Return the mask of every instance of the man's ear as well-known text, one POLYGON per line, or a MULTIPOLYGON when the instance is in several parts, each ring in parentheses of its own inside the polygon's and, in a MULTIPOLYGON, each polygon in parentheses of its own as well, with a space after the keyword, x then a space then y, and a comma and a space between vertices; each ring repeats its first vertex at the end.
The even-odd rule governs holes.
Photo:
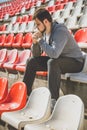
POLYGON ((43 23, 46 24, 48 23, 48 20, 46 19, 44 19, 43 23))

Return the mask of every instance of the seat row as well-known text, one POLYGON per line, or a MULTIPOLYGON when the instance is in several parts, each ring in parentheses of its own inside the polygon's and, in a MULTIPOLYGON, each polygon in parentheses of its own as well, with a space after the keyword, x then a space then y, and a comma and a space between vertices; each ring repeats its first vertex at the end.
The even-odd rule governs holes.
MULTIPOLYGON (((32 42, 32 33, 28 33, 24 34, 23 33, 19 33, 15 35, 16 34, 12 33, 10 34, 4 34, 0 35, 0 47, 4 47, 9 48, 7 47, 16 48, 31 48, 32 42)), ((78 45, 82 48, 87 48, 87 28, 80 28, 82 29, 77 29, 77 31, 73 34, 72 34, 74 37, 78 45)))
MULTIPOLYGON (((16 129, 21 130, 24 128, 24 130, 31 130, 29 129, 36 130, 42 130, 47 129, 45 130, 52 129, 56 130, 59 129, 66 129, 66 128, 71 130, 75 129, 76 130, 82 130, 84 127, 84 105, 82 101, 79 96, 73 95, 71 94, 59 97, 59 98, 56 103, 52 112, 51 107, 51 95, 49 89, 45 87, 40 87, 33 89, 31 93, 28 98, 27 103, 26 100, 26 85, 22 82, 17 82, 15 83, 14 83, 7 94, 7 96, 4 101, 3 100, 1 104, 0 102, 0 112, 1 120, 6 123, 6 127, 5 128, 9 125, 16 129), (7 101, 7 97, 9 99, 10 97, 10 100, 7 101), (44 101, 44 105, 43 103, 44 101), (75 117, 76 115, 76 119, 75 117), (19 107, 20 106, 22 107, 19 107)), ((5 87, 4 87, 6 90, 9 89, 5 86, 7 86, 7 79, 3 78, 1 78, 0 81, 1 85, 3 83, 5 87)))
POLYGON ((3 26, 0 26, 3 28, 0 28, 4 30, 2 31, 0 31, 0 34, 7 33, 17 33, 21 32, 25 33, 29 32, 33 32, 35 27, 34 25, 34 21, 33 20, 31 21, 27 22, 29 23, 24 22, 22 23, 16 22, 15 24, 9 23, 3 26))
POLYGON ((38 0, 40 1, 34 0, 33 1, 29 0, 31 1, 27 0, 28 1, 22 0, 17 0, 13 1, 10 1, 8 5, 7 3, 5 7, 5 4, 1 5, 0 6, 1 6, 0 11, 0 20, 3 20, 1 21, 5 20, 6 14, 8 14, 7 18, 9 18, 18 14, 22 14, 26 12, 28 10, 33 7, 37 7, 42 6, 40 5, 44 3, 49 0, 38 0))
MULTIPOLYGON (((28 49, 26 49, 22 51, 18 52, 18 50, 16 49, 9 50, 5 49, 1 49, 0 52, 0 67, 1 71, 6 71, 8 77, 9 72, 10 73, 16 74, 14 73, 18 74, 19 77, 20 75, 20 74, 25 72, 26 65, 27 59, 31 57, 31 55, 32 55, 30 50, 28 49)), ((36 75, 41 76, 47 76, 47 72, 43 72, 42 70, 42 72, 38 71, 36 74, 36 75)))
POLYGON ((13 34, 15 33, 12 33, 7 35, 5 34, 0 35, 0 47, 13 48, 30 48, 32 44, 32 34, 31 33, 27 33, 24 35, 23 33, 19 33, 15 35, 13 34))

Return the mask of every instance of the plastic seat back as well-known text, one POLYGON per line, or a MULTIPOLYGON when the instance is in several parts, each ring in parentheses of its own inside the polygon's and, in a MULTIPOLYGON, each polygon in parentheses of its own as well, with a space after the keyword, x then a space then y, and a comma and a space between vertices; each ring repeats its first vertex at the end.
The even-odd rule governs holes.
POLYGON ((25 83, 24 83, 20 81, 18 82, 17 82, 12 85, 8 95, 7 101, 17 103, 18 104, 19 108, 23 108, 25 106, 26 102, 27 95, 27 91, 25 83))
POLYGON ((25 32, 33 32, 34 28, 34 21, 29 21, 26 26, 25 32))
POLYGON ((7 78, 3 78, 5 77, 1 78, 0 79, 0 103, 4 102, 6 97, 8 93, 8 82, 7 78))
POLYGON ((81 29, 77 30, 77 31, 74 35, 74 37, 77 42, 87 42, 87 28, 85 28, 81 29))
POLYGON ((26 48, 31 47, 32 43, 32 34, 30 33, 26 33, 23 39, 22 47, 26 48))
POLYGON ((0 115, 4 112, 13 111, 22 109, 25 105, 26 104, 27 92, 26 86, 24 82, 19 81, 19 82, 14 83, 11 87, 5 100, 5 102, 0 104, 0 115))
POLYGON ((12 23, 9 23, 6 28, 5 34, 6 33, 10 33, 13 25, 12 23))
POLYGON ((6 61, 7 57, 7 49, 1 49, 0 52, 0 61, 1 63, 6 61))
POLYGON ((22 16, 18 16, 16 20, 16 22, 21 23, 22 21, 22 16))
POLYGON ((12 44, 13 47, 20 47, 22 43, 23 39, 23 33, 19 33, 15 35, 17 36, 14 37, 14 42, 12 44))
POLYGON ((22 51, 19 55, 19 57, 18 61, 16 65, 25 65, 27 60, 30 56, 31 52, 28 48, 27 50, 22 51))
POLYGON ((12 32, 10 35, 9 33, 7 37, 6 35, 6 39, 4 45, 5 46, 10 46, 11 47, 12 42, 13 44, 14 38, 14 34, 12 32))
POLYGON ((19 28, 19 23, 15 23, 15 25, 14 23, 10 32, 17 33, 19 28))
POLYGON ((22 22, 24 23, 21 23, 19 27, 18 32, 24 32, 24 31, 26 27, 26 22, 22 22))
POLYGON ((0 37, 0 46, 3 46, 5 41, 6 35, 7 34, 2 34, 0 37))
POLYGON ((7 59, 6 63, 15 63, 16 62, 18 57, 18 53, 17 49, 12 49, 14 50, 11 50, 8 52, 7 59))
POLYGON ((81 16, 78 23, 79 23, 80 28, 83 28, 87 27, 87 14, 85 14, 81 16))
POLYGON ((28 15, 24 15, 22 18, 22 22, 26 22, 27 24, 28 20, 28 15))

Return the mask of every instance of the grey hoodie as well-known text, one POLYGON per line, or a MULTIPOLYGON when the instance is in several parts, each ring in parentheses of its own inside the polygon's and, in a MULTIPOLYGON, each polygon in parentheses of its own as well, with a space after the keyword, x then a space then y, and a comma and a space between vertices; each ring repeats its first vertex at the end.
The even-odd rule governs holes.
POLYGON ((49 41, 49 44, 47 44, 45 40, 42 38, 38 44, 33 44, 32 49, 33 56, 40 56, 41 54, 41 49, 46 52, 47 55, 51 58, 58 58, 59 56, 68 57, 76 58, 77 60, 81 60, 83 59, 83 55, 82 52, 78 46, 75 40, 68 30, 66 26, 64 24, 56 23, 58 22, 53 22, 52 25, 52 29, 49 41))

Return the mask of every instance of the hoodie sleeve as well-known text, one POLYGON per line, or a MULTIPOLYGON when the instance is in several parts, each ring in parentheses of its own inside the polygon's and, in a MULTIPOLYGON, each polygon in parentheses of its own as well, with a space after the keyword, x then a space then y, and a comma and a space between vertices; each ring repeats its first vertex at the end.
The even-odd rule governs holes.
POLYGON ((67 31, 65 29, 61 28, 56 28, 53 33, 52 37, 52 41, 51 45, 47 44, 45 40, 43 39, 41 39, 39 43, 41 48, 42 48, 43 52, 44 50, 48 56, 52 58, 58 58, 62 52, 68 40, 68 38, 67 31))

